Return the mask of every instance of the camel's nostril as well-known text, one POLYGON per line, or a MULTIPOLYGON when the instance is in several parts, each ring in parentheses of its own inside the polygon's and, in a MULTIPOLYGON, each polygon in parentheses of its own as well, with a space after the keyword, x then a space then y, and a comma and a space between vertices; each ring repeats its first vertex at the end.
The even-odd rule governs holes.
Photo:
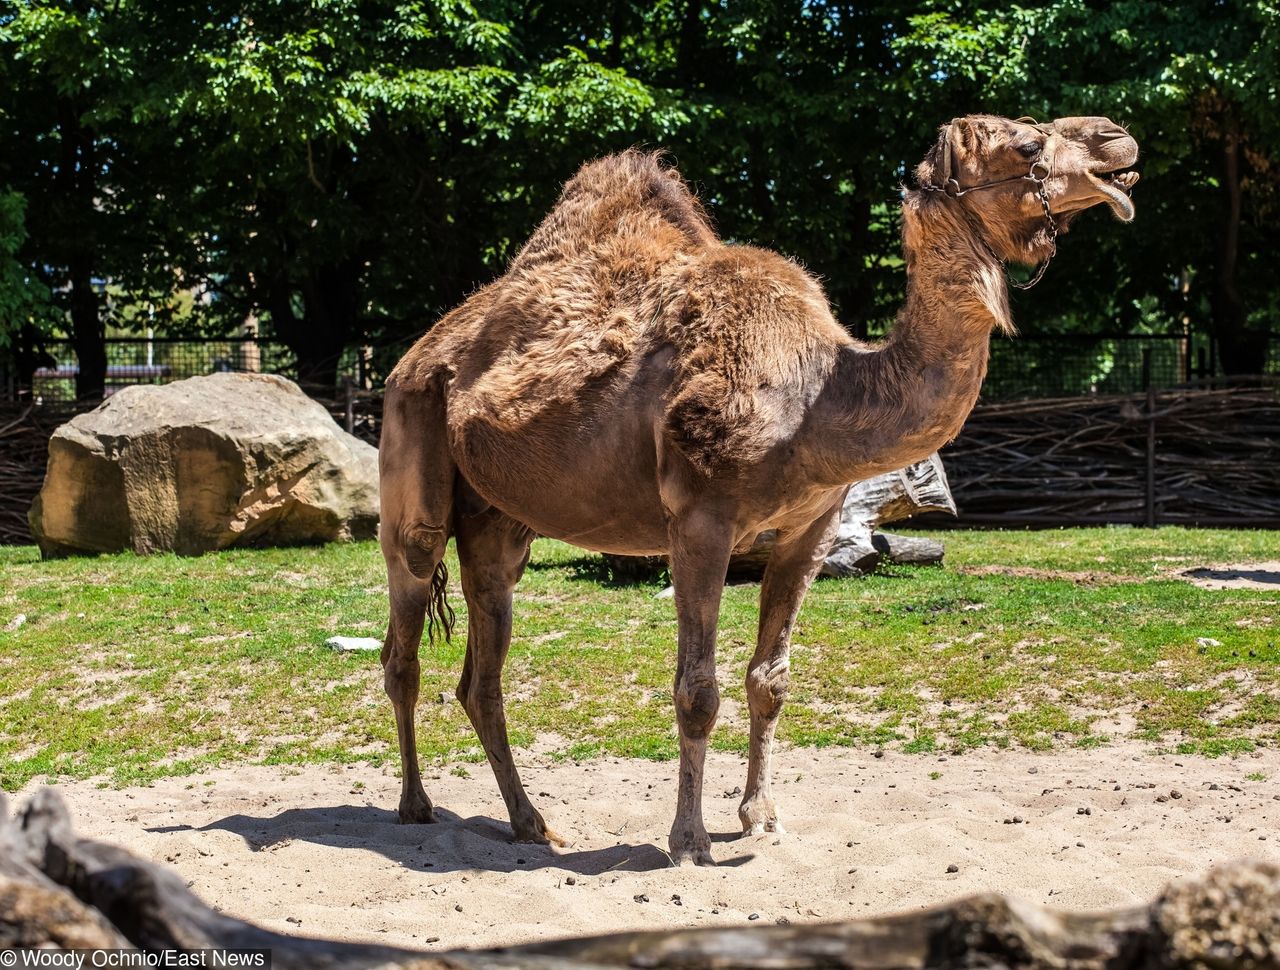
POLYGON ((1106 141, 1110 141, 1120 139, 1127 139, 1131 137, 1126 130, 1118 126, 1108 128, 1099 130, 1095 135, 1099 140, 1106 141))

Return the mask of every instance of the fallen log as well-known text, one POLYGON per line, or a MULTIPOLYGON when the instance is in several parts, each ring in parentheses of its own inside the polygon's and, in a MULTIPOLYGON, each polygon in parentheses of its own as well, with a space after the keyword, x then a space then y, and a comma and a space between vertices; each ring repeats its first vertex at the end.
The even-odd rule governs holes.
MULTIPOLYGON (((851 485, 842 508, 839 530, 825 558, 820 575, 835 577, 859 577, 872 572, 882 563, 921 565, 941 563, 944 553, 943 543, 939 540, 899 536, 876 531, 880 525, 904 520, 923 513, 956 513, 956 508, 941 459, 936 452, 919 463, 851 485)), ((748 551, 732 556, 727 574, 732 580, 757 579, 762 576, 777 539, 775 530, 760 533, 748 551)), ((612 578, 620 582, 633 582, 655 577, 666 565, 661 557, 604 556, 612 578)))
POLYGON ((1205 877, 1172 884, 1151 905, 1087 914, 1061 913, 994 894, 983 894, 918 913, 838 923, 640 932, 500 949, 429 954, 397 948, 286 936, 213 911, 189 890, 175 872, 109 845, 76 837, 61 798, 45 788, 13 819, 0 795, 0 947, 103 947, 185 952, 197 949, 270 950, 273 968, 463 970, 634 967, 663 968, 919 968, 1005 967, 1086 970, 1184 970, 1278 970, 1280 966, 1280 865, 1244 861, 1214 868, 1205 877))

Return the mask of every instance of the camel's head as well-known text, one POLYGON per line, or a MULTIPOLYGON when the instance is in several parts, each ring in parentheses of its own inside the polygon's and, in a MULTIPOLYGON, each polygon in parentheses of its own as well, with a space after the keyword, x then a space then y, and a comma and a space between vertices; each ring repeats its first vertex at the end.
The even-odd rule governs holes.
POLYGON ((1071 117, 1041 124, 1025 119, 1014 121, 995 116, 975 115, 954 120, 941 128, 939 139, 917 171, 920 186, 955 198, 950 202, 965 207, 966 217, 980 221, 985 242, 1003 259, 1033 266, 1051 255, 1053 234, 1043 208, 1046 200, 1059 232, 1080 212, 1099 203, 1107 203, 1119 219, 1131 221, 1136 211, 1129 194, 1139 175, 1127 169, 1137 161, 1138 145, 1125 129, 1104 117, 1071 117))

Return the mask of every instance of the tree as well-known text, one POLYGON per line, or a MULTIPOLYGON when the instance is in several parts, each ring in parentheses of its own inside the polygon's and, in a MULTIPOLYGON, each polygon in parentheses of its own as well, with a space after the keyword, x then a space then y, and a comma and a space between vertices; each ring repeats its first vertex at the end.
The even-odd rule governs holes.
POLYGON ((1187 320, 1215 334, 1228 370, 1261 370, 1267 330, 1280 328, 1275 276, 1278 120, 1271 106, 1279 61, 1276 0, 1162 5, 1150 0, 1050 0, 994 11, 967 0, 853 3, 831 0, 652 1, 385 0, 148 2, 144 0, 12 0, 0 13, 0 119, 5 127, 0 182, 26 199, 26 238, 15 253, 27 279, 39 279, 63 310, 81 362, 80 394, 102 393, 104 329, 158 318, 161 326, 223 335, 252 316, 292 349, 303 381, 331 389, 341 356, 367 346, 383 361, 502 267, 582 161, 635 143, 668 148, 699 189, 725 237, 777 247, 823 277, 841 320, 855 333, 878 332, 891 320, 903 283, 896 220, 898 191, 943 121, 979 109, 1015 115, 1106 114, 1129 122, 1144 148, 1139 221, 1126 233, 1102 231, 1104 213, 1081 216, 1042 288, 1018 312, 1030 332, 1167 330, 1187 320))
POLYGON ((1127 122, 1143 148, 1139 219, 1128 233, 1099 232, 1100 216, 1082 217, 1060 259, 1074 265, 1045 279, 1052 298, 1034 301, 1020 316, 1041 328, 1136 329, 1153 306, 1168 329, 1185 316, 1204 325, 1216 340, 1227 373, 1258 373, 1265 368, 1268 330, 1280 329, 1272 255, 1277 250, 1276 202, 1280 179, 1280 123, 1273 104, 1280 78, 1280 7, 1269 0, 1169 4, 1140 0, 1104 4, 1072 0, 1057 0, 994 12, 967 5, 918 14, 897 48, 916 66, 911 88, 919 101, 956 104, 956 96, 1005 114, 1103 114, 1127 122), (1062 280, 1086 278, 1092 286, 1078 290, 1062 280))
POLYGON ((31 274, 17 256, 28 238, 25 223, 25 200, 18 192, 0 191, 0 353, 6 352, 14 359, 20 382, 29 382, 40 358, 39 339, 47 333, 56 319, 49 289, 31 274))
POLYGON ((212 309, 232 319, 264 311, 269 329, 295 352, 303 382, 332 388, 339 357, 352 343, 402 341, 406 333, 420 332, 479 282, 495 274, 526 221, 528 166, 516 161, 523 154, 541 158, 570 131, 584 136, 660 111, 642 86, 573 48, 525 45, 512 27, 520 8, 491 5, 502 20, 483 17, 468 3, 391 3, 380 0, 337 0, 325 5, 291 1, 247 12, 237 3, 214 4, 203 23, 175 13, 158 30, 169 45, 158 61, 180 79, 161 86, 181 89, 167 120, 181 146, 183 183, 168 188, 189 220, 188 232, 200 240, 199 276, 216 297, 212 309))
POLYGON ((5 130, 4 150, 0 152, 0 178, 26 199, 26 239, 16 252, 26 278, 42 282, 65 317, 78 361, 77 397, 90 400, 103 397, 107 364, 104 338, 109 316, 102 297, 106 282, 162 303, 183 283, 174 260, 185 241, 170 231, 166 200, 155 189, 167 161, 156 149, 157 130, 134 123, 138 106, 147 95, 139 82, 152 45, 145 5, 122 0, 110 4, 72 0, 55 3, 11 3, 0 17, 0 114, 5 130))
POLYGON ((97 260, 102 139, 84 122, 96 89, 90 80, 92 57, 91 26, 73 9, 41 10, 15 4, 0 23, 0 46, 6 66, 2 114, 12 140, 4 150, 0 180, 18 189, 28 202, 26 244, 22 248, 29 271, 40 275, 69 313, 79 367, 77 397, 101 396, 106 368, 103 328, 92 278, 97 260))

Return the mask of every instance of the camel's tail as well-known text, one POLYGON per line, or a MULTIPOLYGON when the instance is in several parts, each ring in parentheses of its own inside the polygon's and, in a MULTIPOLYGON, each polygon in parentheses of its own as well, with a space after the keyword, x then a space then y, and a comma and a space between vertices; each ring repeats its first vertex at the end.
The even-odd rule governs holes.
POLYGON ((447 587, 449 576, 446 560, 442 557, 432 573, 429 598, 427 604, 427 622, 428 638, 431 643, 435 644, 437 627, 441 628, 445 642, 450 642, 456 619, 454 610, 447 600, 447 587))

